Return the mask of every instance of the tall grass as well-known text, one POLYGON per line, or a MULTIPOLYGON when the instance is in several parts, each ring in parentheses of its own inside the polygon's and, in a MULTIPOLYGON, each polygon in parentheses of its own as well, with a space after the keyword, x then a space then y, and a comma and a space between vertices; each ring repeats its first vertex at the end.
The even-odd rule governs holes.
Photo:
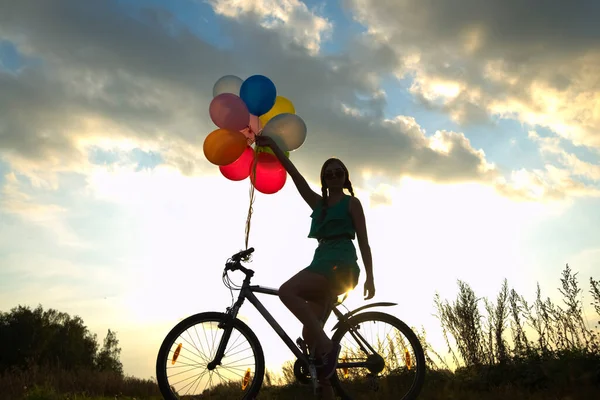
MULTIPOLYGON (((458 281, 459 291, 456 300, 451 303, 444 301, 436 293, 435 304, 449 355, 455 367, 454 379, 471 388, 488 390, 507 384, 533 390, 552 387, 594 386, 600 385, 600 342, 597 329, 592 328, 587 322, 583 312, 582 291, 578 283, 577 276, 567 264, 561 275, 559 291, 562 297, 559 305, 548 297, 544 298, 538 283, 534 301, 530 302, 508 287, 508 281, 504 281, 495 302, 478 298, 470 286, 462 281, 458 281)), ((600 316, 600 294, 598 282, 590 278, 590 292, 595 312, 600 316)))
MULTIPOLYGON (((597 330, 590 327, 583 315, 582 290, 578 285, 577 276, 567 264, 562 273, 560 290, 563 305, 556 304, 548 297, 544 299, 538 283, 534 302, 529 303, 525 298, 508 287, 508 281, 504 281, 495 303, 477 297, 472 289, 466 282, 458 281, 459 291, 456 301, 451 304, 440 299, 439 294, 435 295, 435 304, 448 350, 456 366, 474 366, 486 364, 502 364, 535 354, 542 356, 551 356, 560 352, 578 352, 598 355, 600 343, 597 330), (484 318, 480 312, 480 303, 482 299, 487 314, 484 318)), ((590 278, 590 292, 595 310, 600 316, 600 292, 598 282, 590 278)))

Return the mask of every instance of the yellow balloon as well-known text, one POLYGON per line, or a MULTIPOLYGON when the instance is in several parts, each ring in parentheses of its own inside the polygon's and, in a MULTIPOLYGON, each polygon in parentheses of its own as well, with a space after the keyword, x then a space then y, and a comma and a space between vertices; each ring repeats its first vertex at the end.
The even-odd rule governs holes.
POLYGON ((268 121, 277 115, 285 113, 295 114, 295 108, 292 102, 288 99, 282 96, 277 96, 275 103, 271 109, 266 113, 260 116, 259 118, 261 122, 263 127, 265 126, 268 121))

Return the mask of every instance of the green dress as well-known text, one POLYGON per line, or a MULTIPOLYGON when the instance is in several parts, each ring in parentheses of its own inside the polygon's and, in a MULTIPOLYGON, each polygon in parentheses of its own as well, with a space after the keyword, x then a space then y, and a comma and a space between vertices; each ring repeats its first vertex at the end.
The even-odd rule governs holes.
POLYGON ((350 196, 345 195, 342 199, 335 204, 328 207, 325 219, 321 220, 322 208, 321 202, 311 213, 312 222, 308 237, 319 239, 319 244, 315 251, 311 264, 305 269, 325 276, 329 281, 337 295, 352 289, 357 285, 360 269, 357 263, 357 254, 356 249, 352 241, 356 234, 349 209, 350 196))

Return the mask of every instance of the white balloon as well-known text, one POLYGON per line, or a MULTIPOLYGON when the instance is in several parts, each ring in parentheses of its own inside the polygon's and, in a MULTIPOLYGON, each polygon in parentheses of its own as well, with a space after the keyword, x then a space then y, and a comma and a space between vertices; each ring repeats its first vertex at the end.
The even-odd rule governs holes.
POLYGON ((287 113, 282 113, 269 120, 263 129, 262 134, 263 135, 271 137, 280 148, 284 151, 292 151, 298 149, 305 141, 307 134, 307 128, 302 118, 295 114, 287 113))
POLYGON ((217 80, 217 81, 213 87, 213 98, 221 94, 226 93, 231 93, 239 96, 240 89, 243 82, 242 79, 234 75, 225 75, 217 80))

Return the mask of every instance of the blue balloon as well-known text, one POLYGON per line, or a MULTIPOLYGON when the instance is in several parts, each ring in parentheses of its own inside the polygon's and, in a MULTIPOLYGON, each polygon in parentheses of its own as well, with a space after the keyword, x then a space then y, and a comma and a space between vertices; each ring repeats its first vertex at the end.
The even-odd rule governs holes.
POLYGON ((272 108, 275 103, 277 94, 275 85, 270 79, 262 75, 253 75, 245 80, 242 84, 240 90, 240 97, 245 103, 250 113, 257 116, 260 116, 268 112, 272 108))

